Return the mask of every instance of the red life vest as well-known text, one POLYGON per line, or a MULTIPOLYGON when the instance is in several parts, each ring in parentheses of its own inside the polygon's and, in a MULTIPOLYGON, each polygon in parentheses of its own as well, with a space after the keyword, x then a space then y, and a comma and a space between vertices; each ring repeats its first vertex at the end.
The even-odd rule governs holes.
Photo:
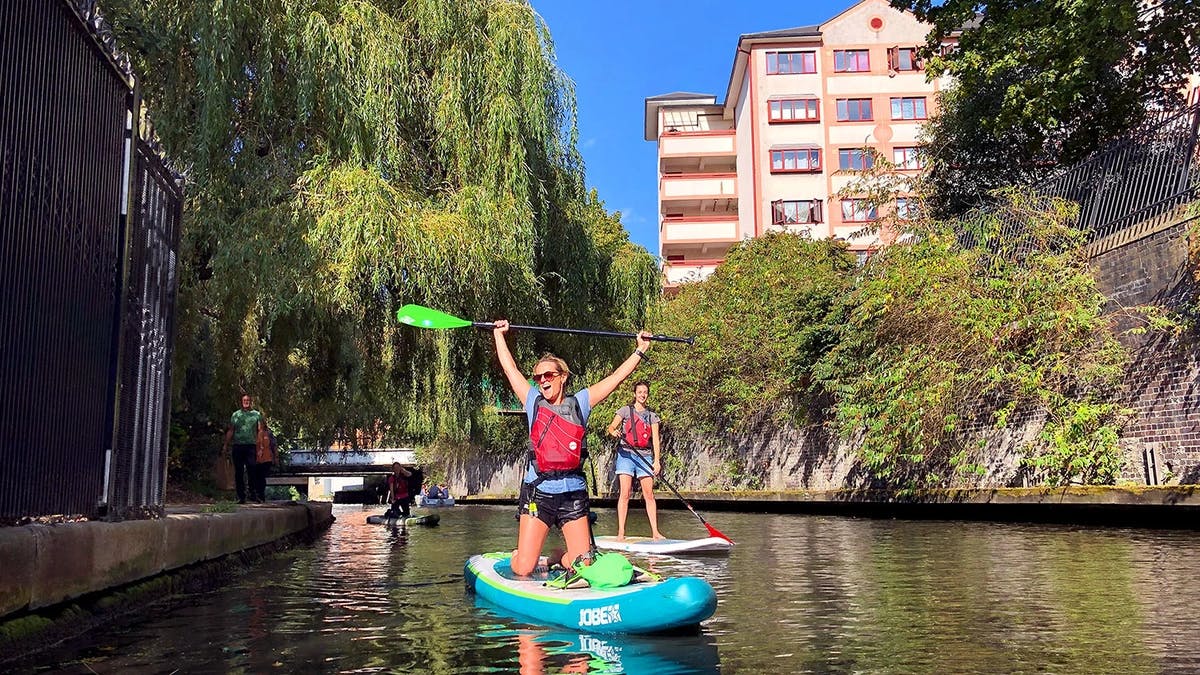
POLYGON ((623 440, 627 446, 640 449, 650 447, 652 438, 652 426, 646 423, 643 417, 632 406, 628 406, 629 414, 626 419, 623 440))
POLYGON ((581 409, 574 396, 565 396, 564 403, 569 403, 566 416, 559 414, 542 395, 538 394, 535 404, 535 416, 530 427, 531 455, 538 477, 551 477, 581 473, 585 449, 586 428, 581 409))
POLYGON ((391 502, 392 501, 407 499, 409 495, 409 486, 407 477, 393 473, 388 475, 387 482, 391 502))

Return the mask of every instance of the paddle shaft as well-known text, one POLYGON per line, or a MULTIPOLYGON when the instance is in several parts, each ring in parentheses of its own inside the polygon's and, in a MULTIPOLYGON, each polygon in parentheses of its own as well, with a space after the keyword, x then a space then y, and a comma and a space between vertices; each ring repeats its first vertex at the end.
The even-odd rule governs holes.
MULTIPOLYGON (((526 330, 556 333, 635 339, 639 336, 636 333, 581 329, 519 325, 510 324, 509 328, 519 330, 526 330)), ((690 345, 694 344, 695 338, 691 337, 686 338, 662 335, 651 335, 648 339, 652 341, 685 343, 690 345)), ((494 328, 495 324, 491 322, 471 322, 474 327, 490 330, 494 328)))
POLYGON ((696 516, 709 532, 709 533, 732 542, 730 539, 706 521, 665 477, 660 475, 655 476, 653 467, 647 464, 645 460, 637 451, 628 453, 644 468, 669 488, 691 513, 696 516))

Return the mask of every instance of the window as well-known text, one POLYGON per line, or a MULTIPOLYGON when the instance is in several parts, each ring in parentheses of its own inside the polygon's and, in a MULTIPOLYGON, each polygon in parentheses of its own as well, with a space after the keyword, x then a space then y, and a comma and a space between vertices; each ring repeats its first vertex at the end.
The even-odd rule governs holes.
POLYGON ((835 68, 835 72, 870 72, 869 50, 834 50, 835 68))
POLYGON ((868 97, 864 99, 838 99, 836 103, 838 121, 869 121, 873 120, 872 102, 868 97))
POLYGON ((917 147, 897 147, 893 149, 893 162, 897 169, 906 170, 913 170, 923 168, 922 160, 919 151, 917 147))
POLYGON ((842 220, 845 222, 869 222, 877 219, 877 212, 876 207, 872 205, 865 199, 846 199, 841 201, 842 211, 842 220))
POLYGON ((681 254, 677 255, 669 255, 666 257, 668 262, 684 262, 685 256, 681 254))
POLYGON ((819 101, 815 99, 787 99, 769 101, 769 122, 776 123, 811 122, 819 121, 819 101))
POLYGON ((772 202, 772 223, 779 225, 817 223, 822 222, 822 202, 818 200, 779 200, 772 202))
POLYGON ((821 171, 820 156, 820 150, 816 148, 809 148, 805 149, 783 149, 771 151, 771 173, 802 172, 817 172, 821 171))
POLYGON ((901 220, 910 220, 918 217, 919 211, 917 201, 913 198, 897 198, 896 209, 896 217, 901 220))
POLYGON ((896 71, 917 71, 923 69, 923 64, 917 53, 917 49, 912 47, 894 47, 888 49, 888 53, 889 69, 896 71))
POLYGON ((766 53, 767 65, 767 74, 811 74, 816 73, 815 51, 798 51, 796 52, 770 52, 766 53))
POLYGON ((873 155, 861 148, 855 149, 843 149, 839 150, 839 169, 844 170, 865 170, 873 167, 873 155))
POLYGON ((926 102, 924 97, 902 97, 898 98, 891 98, 891 111, 893 120, 899 120, 926 119, 926 102))

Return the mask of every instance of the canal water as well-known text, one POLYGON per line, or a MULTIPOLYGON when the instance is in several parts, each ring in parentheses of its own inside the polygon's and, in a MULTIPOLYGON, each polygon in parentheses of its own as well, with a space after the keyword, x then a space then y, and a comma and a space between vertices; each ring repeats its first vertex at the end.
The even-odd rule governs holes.
MULTIPOLYGON (((1197 614, 1200 610, 1200 546, 1194 533, 955 522, 891 521, 815 516, 714 513, 709 520, 739 543, 729 557, 654 560, 656 571, 704 576, 717 590, 720 606, 697 636, 614 637, 546 627, 478 604, 464 589, 461 566, 470 553, 510 549, 516 540, 512 508, 463 505, 441 510, 441 526, 401 532, 366 523, 363 507, 337 506, 335 524, 313 544, 282 553, 221 588, 191 596, 42 655, 31 672, 96 673, 586 673, 1133 673, 1200 672, 1197 614)), ((678 538, 704 536, 704 529, 686 511, 662 513, 664 534, 678 538)), ((598 534, 615 531, 615 512, 599 510, 598 534)), ((648 534, 645 515, 631 507, 631 534, 648 534)))

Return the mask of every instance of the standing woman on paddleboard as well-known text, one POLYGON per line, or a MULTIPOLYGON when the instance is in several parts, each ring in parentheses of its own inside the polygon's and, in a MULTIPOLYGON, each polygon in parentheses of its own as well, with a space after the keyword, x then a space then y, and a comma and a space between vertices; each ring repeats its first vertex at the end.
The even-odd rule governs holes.
POLYGON ((634 478, 638 480, 644 500, 653 539, 664 539, 658 528, 656 503, 653 491, 653 479, 661 471, 660 454, 660 417, 646 406, 649 393, 649 384, 645 380, 634 384, 634 399, 631 404, 619 410, 607 430, 609 435, 619 439, 615 464, 615 473, 618 477, 620 490, 617 508, 618 521, 617 540, 624 541, 628 508, 634 478), (652 459, 648 454, 649 449, 653 452, 652 459))
POLYGON ((565 360, 552 355, 543 356, 534 366, 532 377, 536 386, 531 386, 516 364, 506 342, 507 320, 499 320, 494 323, 493 333, 499 362, 514 393, 524 404, 530 431, 530 463, 521 488, 518 507, 519 525, 517 549, 511 560, 511 569, 515 574, 528 575, 534 571, 550 527, 562 528, 567 550, 556 561, 569 568, 573 562, 590 554, 591 546, 588 516, 590 501, 582 469, 587 421, 592 408, 608 397, 636 368, 650 347, 650 332, 639 333, 636 350, 609 375, 597 383, 570 395, 564 392, 570 372, 565 360))

